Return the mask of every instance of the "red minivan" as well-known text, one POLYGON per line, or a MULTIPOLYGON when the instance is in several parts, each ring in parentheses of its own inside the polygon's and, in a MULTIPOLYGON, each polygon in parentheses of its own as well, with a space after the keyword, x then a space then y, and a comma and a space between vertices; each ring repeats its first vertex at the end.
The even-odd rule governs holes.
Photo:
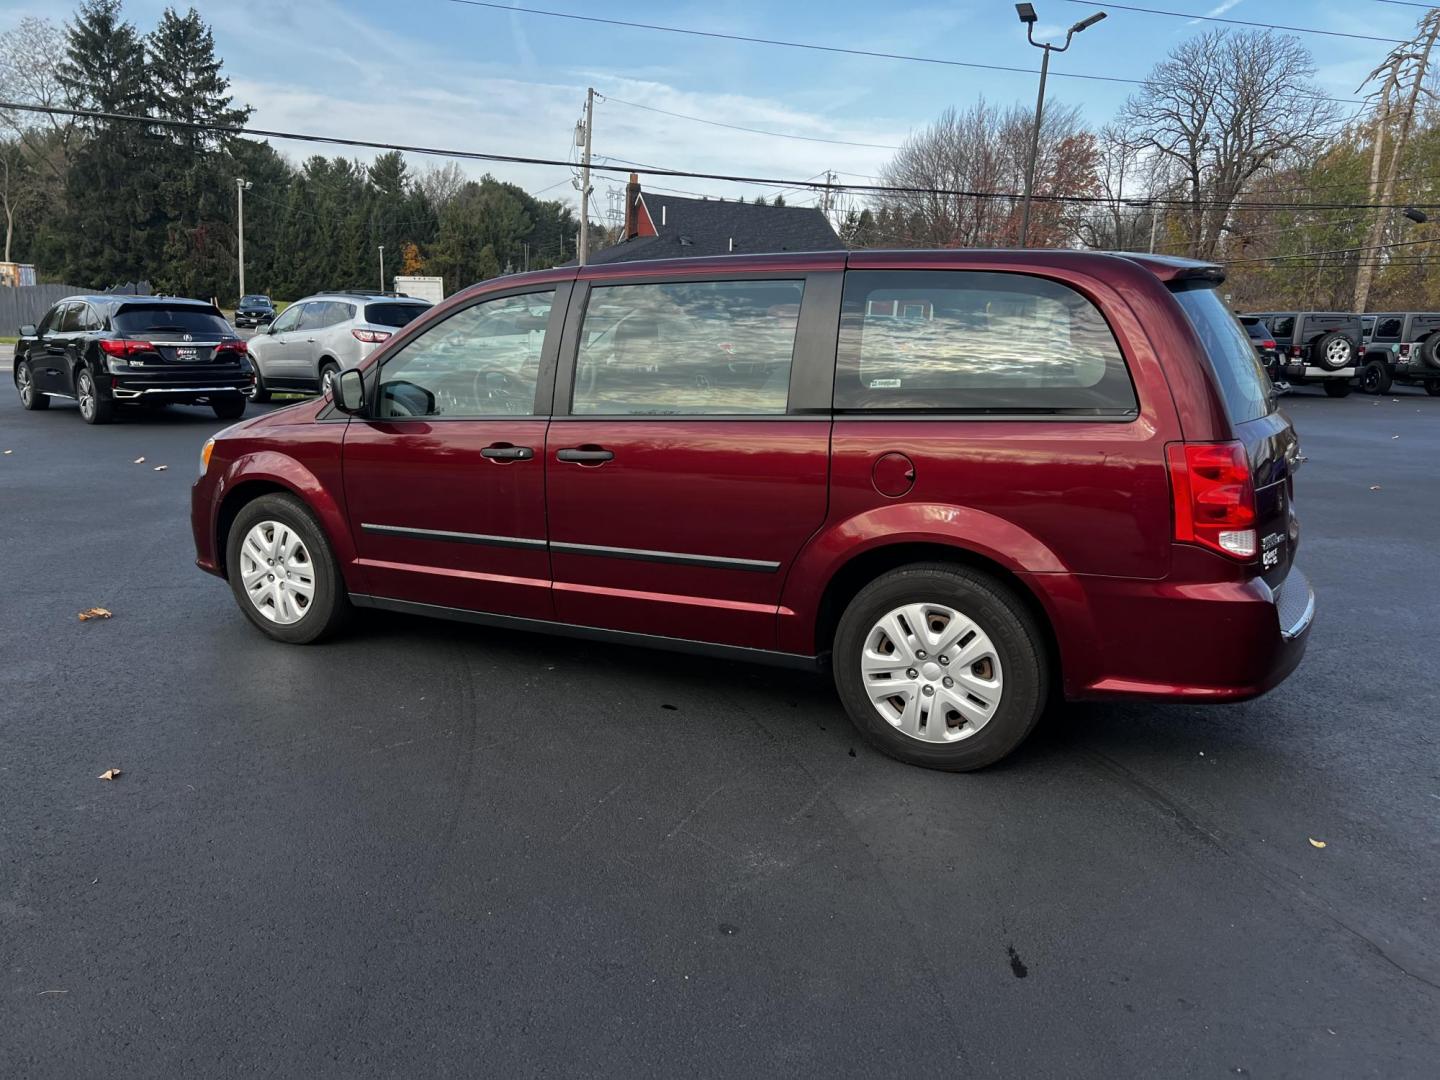
POLYGON ((1313 615, 1313 591, 1293 562, 1299 532, 1292 506, 1297 443, 1242 328, 1216 293, 1222 269, 1182 259, 1085 252, 951 250, 762 255, 562 268, 486 281, 437 306, 336 382, 334 394, 235 425, 205 444, 191 512, 199 567, 228 579, 243 613, 273 639, 306 644, 330 634, 354 606, 830 670, 852 722, 882 751, 915 764, 962 771, 998 761, 1025 739, 1051 695, 1227 702, 1275 687, 1300 662, 1313 615))

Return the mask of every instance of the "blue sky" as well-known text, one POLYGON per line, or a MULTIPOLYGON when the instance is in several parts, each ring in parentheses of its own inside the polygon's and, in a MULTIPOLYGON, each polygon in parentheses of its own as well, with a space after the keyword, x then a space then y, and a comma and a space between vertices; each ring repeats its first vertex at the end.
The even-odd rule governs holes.
MULTIPOLYGON (((596 109, 596 160, 623 160, 705 171, 805 179, 833 168, 850 180, 875 175, 899 142, 951 104, 964 107, 982 96, 995 103, 1034 102, 1036 76, 856 57, 690 37, 467 6, 446 0, 312 0, 308 2, 203 0, 195 5, 212 25, 238 97, 256 108, 253 124, 267 128, 545 157, 567 157, 587 85, 608 96, 596 109), (622 100, 750 127, 874 146, 848 146, 753 135, 636 110, 622 100)), ((527 6, 735 34, 1036 68, 1039 60, 1009 2, 891 3, 633 2, 626 0, 529 0, 527 6)), ((1213 25, 1111 8, 1108 20, 1078 36, 1070 52, 1054 58, 1049 98, 1080 106, 1087 120, 1098 126, 1113 115, 1131 87, 1063 78, 1065 71, 1140 78, 1178 42, 1213 25)), ((1372 0, 1134 0, 1140 6, 1391 38, 1407 37, 1422 9, 1372 0)), ((1385 42, 1300 34, 1317 61, 1317 79, 1327 95, 1348 98, 1389 47, 1385 42)), ((562 169, 491 165, 488 170, 551 198, 575 196, 562 169)), ((1038 0, 1039 36, 1056 35, 1097 7, 1068 0, 1038 0)), ((653 185, 711 195, 752 196, 768 189, 686 179, 656 180, 653 185)), ((0 29, 29 14, 53 17, 63 9, 35 1, 0 4, 0 29)), ((128 17, 149 30, 165 5, 157 0, 128 0, 128 17)), ((277 142, 290 157, 306 157, 314 148, 277 142)), ((594 182, 602 210, 608 188, 624 180, 594 182)), ((488 167, 461 163, 476 175, 488 167)))

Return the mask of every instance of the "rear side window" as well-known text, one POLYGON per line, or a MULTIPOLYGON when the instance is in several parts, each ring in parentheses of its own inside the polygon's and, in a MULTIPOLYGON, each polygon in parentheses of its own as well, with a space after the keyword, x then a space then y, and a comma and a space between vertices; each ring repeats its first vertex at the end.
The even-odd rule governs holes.
POLYGON ((1293 334, 1295 320, 1294 316, 1277 316, 1269 322, 1273 334, 1278 338, 1290 338, 1293 334))
POLYGON ((1100 312, 1086 297, 1064 285, 1030 275, 960 271, 854 271, 846 274, 834 406, 842 410, 916 410, 965 413, 1060 413, 1082 415, 1130 415, 1137 410, 1137 398, 1120 348, 1100 312))
POLYGON ((1401 334, 1403 319, 1399 317, 1386 317, 1378 320, 1374 333, 1375 337, 1388 339, 1393 338, 1398 339, 1401 334))
POLYGON ((1266 416, 1272 409, 1268 378, 1246 334, 1213 288, 1200 287, 1180 290, 1174 294, 1197 333, 1216 379, 1229 417, 1236 424, 1266 416))
POLYGON ((787 409, 790 371, 804 286, 803 280, 768 280, 677 282, 592 287, 587 304, 577 358, 571 411, 576 415, 783 415, 787 409))
POLYGON ((185 306, 168 306, 161 304, 125 305, 114 315, 112 322, 115 331, 128 334, 152 332, 180 332, 213 337, 230 336, 229 325, 218 311, 209 308, 185 306))
POLYGON ((428 309, 427 305, 408 303, 377 303, 366 305, 364 319, 367 323, 397 328, 404 327, 428 309))

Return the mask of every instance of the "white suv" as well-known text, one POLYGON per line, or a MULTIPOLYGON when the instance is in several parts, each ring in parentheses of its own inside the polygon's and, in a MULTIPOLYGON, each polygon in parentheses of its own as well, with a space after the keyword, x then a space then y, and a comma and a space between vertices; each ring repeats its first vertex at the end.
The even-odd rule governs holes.
POLYGON ((249 354, 257 375, 252 399, 264 403, 274 391, 328 392, 333 376, 343 369, 355 366, 398 329, 408 324, 432 305, 416 298, 366 293, 336 293, 316 294, 293 304, 249 340, 249 354))

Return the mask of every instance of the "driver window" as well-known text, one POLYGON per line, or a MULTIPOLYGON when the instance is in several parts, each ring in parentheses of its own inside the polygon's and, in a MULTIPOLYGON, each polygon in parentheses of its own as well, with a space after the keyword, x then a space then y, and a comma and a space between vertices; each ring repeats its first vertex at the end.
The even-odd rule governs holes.
POLYGON ((273 322, 270 333, 275 334, 294 330, 299 322, 302 312, 310 305, 301 304, 289 307, 273 322))
POLYGON ((543 344, 554 297, 553 290, 500 298, 470 306, 433 325, 390 357, 382 368, 377 412, 380 418, 435 417, 466 418, 533 414, 543 344))

